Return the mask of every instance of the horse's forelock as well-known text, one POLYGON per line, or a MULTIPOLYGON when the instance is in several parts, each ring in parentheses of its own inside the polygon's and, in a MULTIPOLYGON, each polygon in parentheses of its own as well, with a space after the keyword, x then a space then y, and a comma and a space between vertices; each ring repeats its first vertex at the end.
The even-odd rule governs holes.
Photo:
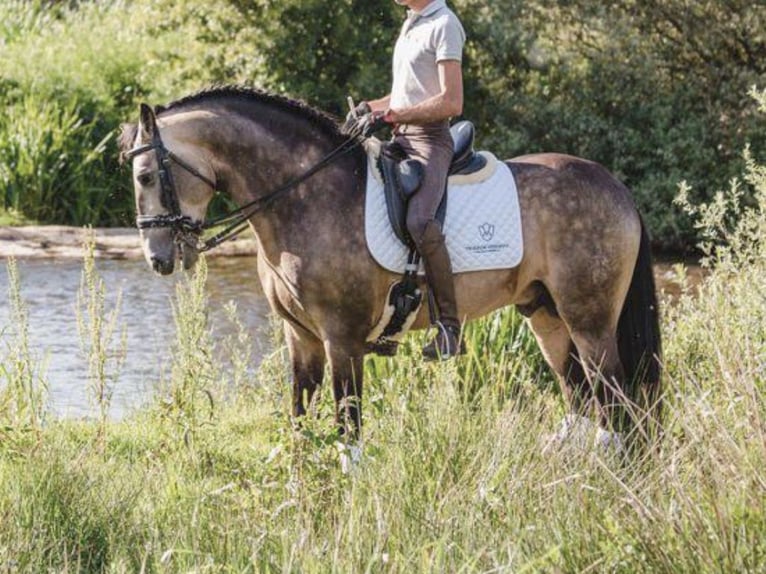
POLYGON ((125 161, 125 154, 133 147, 137 134, 138 124, 132 123, 125 123, 120 126, 121 130, 117 140, 118 148, 120 149, 119 160, 122 165, 125 161))

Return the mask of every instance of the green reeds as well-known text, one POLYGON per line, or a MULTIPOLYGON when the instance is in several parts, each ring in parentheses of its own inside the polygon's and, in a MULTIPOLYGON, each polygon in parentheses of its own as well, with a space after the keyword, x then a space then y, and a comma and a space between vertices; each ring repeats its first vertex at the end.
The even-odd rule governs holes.
POLYGON ((215 408, 215 393, 219 390, 220 378, 219 367, 215 360, 213 340, 209 322, 207 298, 205 291, 208 268, 204 257, 200 257, 193 273, 189 273, 177 284, 173 315, 176 328, 176 339, 173 347, 171 371, 166 406, 166 410, 187 442, 200 426, 210 420, 215 408))
POLYGON ((77 324, 81 347, 88 364, 88 394, 93 405, 97 408, 99 425, 102 438, 106 430, 113 390, 124 362, 127 350, 127 332, 124 327, 120 328, 119 321, 122 295, 119 291, 111 309, 107 308, 106 287, 96 268, 95 253, 95 236, 92 230, 88 230, 83 246, 84 253, 83 268, 76 306, 77 324))
POLYGON ((0 118, 0 187, 2 191, 2 208, 22 214, 31 219, 49 222, 65 221, 80 224, 99 219, 107 208, 107 196, 104 189, 94 185, 93 170, 102 159, 111 134, 94 141, 96 124, 84 122, 83 113, 75 99, 64 105, 30 93, 7 106, 0 118))
POLYGON ((17 262, 12 258, 7 261, 7 270, 9 281, 8 299, 11 324, 1 327, 0 336, 4 347, 0 356, 0 423, 9 431, 41 430, 46 412, 47 386, 44 363, 35 357, 30 346, 28 310, 21 293, 21 284, 17 262))

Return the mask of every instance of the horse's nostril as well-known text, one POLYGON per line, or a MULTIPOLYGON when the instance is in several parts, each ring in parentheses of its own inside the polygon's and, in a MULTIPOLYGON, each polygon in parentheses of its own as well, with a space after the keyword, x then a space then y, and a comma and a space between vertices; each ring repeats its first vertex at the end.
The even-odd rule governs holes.
POLYGON ((167 260, 157 257, 152 257, 151 260, 153 270, 158 273, 165 275, 172 273, 174 265, 173 259, 167 260))

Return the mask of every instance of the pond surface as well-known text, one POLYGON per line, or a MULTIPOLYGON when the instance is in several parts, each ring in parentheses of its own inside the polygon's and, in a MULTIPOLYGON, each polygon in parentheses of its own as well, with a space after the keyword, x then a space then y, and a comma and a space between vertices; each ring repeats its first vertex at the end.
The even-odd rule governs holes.
MULTIPOLYGON (((183 279, 180 273, 167 278, 155 275, 142 260, 97 260, 97 272, 104 281, 107 292, 107 309, 113 309, 118 292, 122 297, 118 322, 126 332, 126 359, 112 388, 114 392, 110 414, 114 418, 119 418, 142 405, 156 390, 159 382, 169 375, 172 343, 175 339, 175 327, 171 303, 175 298, 176 283, 183 279)), ((50 412, 57 417, 82 417, 93 413, 88 400, 87 361, 82 351, 78 333, 76 308, 83 263, 78 259, 61 260, 21 260, 17 262, 21 285, 21 294, 28 312, 30 345, 35 362, 45 362, 50 412)), ((255 257, 219 257, 208 259, 209 270, 207 287, 211 324, 216 340, 235 331, 223 307, 232 300, 237 305, 239 318, 252 336, 254 345, 252 358, 255 366, 269 349, 272 338, 268 306, 258 282, 255 257)), ((8 274, 5 264, 0 264, 0 359, 6 356, 12 339, 9 333, 10 314, 8 294, 8 274)), ((678 290, 674 282, 673 262, 661 262, 654 267, 659 289, 672 296, 678 290)), ((699 281, 700 269, 691 265, 688 272, 691 283, 699 281)))
MULTIPOLYGON (((126 333, 126 359, 112 387, 114 391, 110 415, 118 419, 138 407, 155 391, 160 380, 169 375, 171 346, 176 336, 171 302, 175 299, 176 282, 183 280, 181 273, 166 278, 155 275, 142 260, 97 260, 96 268, 106 287, 108 310, 113 309, 119 292, 122 296, 118 324, 126 333)), ((54 416, 79 417, 92 413, 88 399, 87 360, 81 349, 81 339, 78 333, 76 307, 82 272, 82 261, 77 259, 61 260, 21 260, 17 262, 21 287, 20 292, 28 313, 29 340, 35 362, 45 364, 50 411, 54 416)), ((208 258, 207 293, 209 297, 210 321, 216 340, 236 331, 223 308, 230 300, 236 303, 240 320, 248 329, 254 341, 253 361, 258 362, 271 338, 267 304, 257 279, 255 257, 208 258)), ((8 293, 9 279, 5 263, 0 265, 0 359, 6 356, 12 340, 8 327, 11 320, 8 293)), ((118 339, 112 348, 121 347, 118 339)))

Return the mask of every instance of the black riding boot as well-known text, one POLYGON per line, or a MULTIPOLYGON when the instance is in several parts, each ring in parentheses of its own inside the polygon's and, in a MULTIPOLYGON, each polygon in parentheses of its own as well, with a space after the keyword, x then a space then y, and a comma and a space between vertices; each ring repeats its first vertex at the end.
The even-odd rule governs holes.
POLYGON ((423 356, 426 360, 447 359, 466 352, 461 337, 461 325, 458 317, 453 277, 450 259, 440 225, 437 221, 433 220, 427 224, 418 247, 425 268, 426 276, 438 310, 437 331, 435 338, 422 349, 423 356))

